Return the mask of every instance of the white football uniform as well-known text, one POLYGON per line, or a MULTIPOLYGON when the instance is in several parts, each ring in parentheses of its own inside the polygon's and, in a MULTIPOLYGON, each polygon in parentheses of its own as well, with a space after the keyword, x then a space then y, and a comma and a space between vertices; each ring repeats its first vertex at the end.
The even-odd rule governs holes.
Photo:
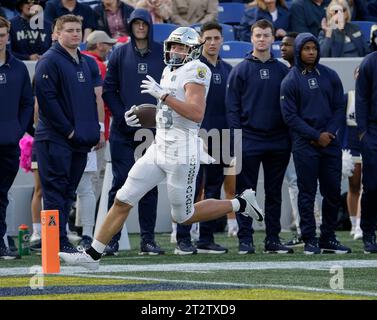
MULTIPOLYGON (((117 193, 116 198, 125 203, 135 206, 140 199, 150 190, 166 178, 168 196, 171 206, 171 213, 174 220, 179 223, 186 221, 193 215, 196 177, 200 167, 200 157, 203 147, 198 135, 200 124, 183 117, 160 101, 157 107, 156 118, 156 134, 155 143, 150 146, 142 158, 138 159, 130 171, 124 185, 117 193)), ((205 94, 207 98, 211 76, 211 71, 207 66, 198 60, 194 60, 172 71, 170 67, 166 67, 161 78, 160 86, 169 90, 170 95, 181 101, 185 101, 185 85, 189 83, 199 84, 205 86, 205 94)))

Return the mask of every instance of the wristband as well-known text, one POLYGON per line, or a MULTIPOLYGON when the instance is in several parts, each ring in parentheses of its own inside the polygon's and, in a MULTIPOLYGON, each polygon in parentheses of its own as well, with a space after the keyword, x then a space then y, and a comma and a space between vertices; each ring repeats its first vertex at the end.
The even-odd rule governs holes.
POLYGON ((165 101, 169 95, 169 93, 166 93, 161 99, 162 102, 166 102, 165 101))
POLYGON ((104 132, 105 130, 104 123, 103 122, 99 122, 100 128, 100 132, 104 132))

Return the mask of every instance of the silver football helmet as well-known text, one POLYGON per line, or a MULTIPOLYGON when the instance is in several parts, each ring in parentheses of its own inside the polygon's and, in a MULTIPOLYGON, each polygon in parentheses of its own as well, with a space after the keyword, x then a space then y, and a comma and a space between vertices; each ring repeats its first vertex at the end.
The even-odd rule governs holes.
POLYGON ((199 58, 201 54, 202 46, 199 35, 193 28, 187 27, 179 27, 170 34, 168 38, 164 42, 164 63, 170 67, 175 66, 180 66, 188 62, 199 58), (171 45, 174 43, 182 44, 188 47, 188 51, 182 59, 182 54, 171 53, 171 45))

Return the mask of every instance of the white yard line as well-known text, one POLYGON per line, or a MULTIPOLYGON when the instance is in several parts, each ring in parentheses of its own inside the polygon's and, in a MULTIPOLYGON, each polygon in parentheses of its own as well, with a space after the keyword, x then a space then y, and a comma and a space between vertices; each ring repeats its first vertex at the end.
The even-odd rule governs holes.
MULTIPOLYGON (((101 265, 97 271, 91 271, 87 270, 82 267, 62 266, 60 274, 65 275, 69 275, 77 273, 102 273, 125 272, 176 272, 180 271, 185 272, 203 271, 238 270, 257 270, 280 269, 322 270, 328 270, 333 267, 338 266, 345 268, 377 268, 377 260, 332 260, 330 261, 298 261, 276 262, 233 262, 211 263, 191 263, 169 264, 158 264, 136 265, 123 264, 121 265, 101 265)), ((11 268, 0 268, 0 276, 10 276, 25 275, 35 273, 30 267, 13 267, 11 268)))

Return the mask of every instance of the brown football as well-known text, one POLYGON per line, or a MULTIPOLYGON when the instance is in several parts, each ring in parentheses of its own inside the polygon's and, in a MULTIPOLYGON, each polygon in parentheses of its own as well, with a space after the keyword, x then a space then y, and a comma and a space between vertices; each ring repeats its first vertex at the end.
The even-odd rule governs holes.
POLYGON ((155 121, 156 115, 156 105, 150 104, 143 104, 136 106, 133 111, 133 115, 134 113, 138 118, 142 128, 155 128, 156 126, 156 119, 155 121))

